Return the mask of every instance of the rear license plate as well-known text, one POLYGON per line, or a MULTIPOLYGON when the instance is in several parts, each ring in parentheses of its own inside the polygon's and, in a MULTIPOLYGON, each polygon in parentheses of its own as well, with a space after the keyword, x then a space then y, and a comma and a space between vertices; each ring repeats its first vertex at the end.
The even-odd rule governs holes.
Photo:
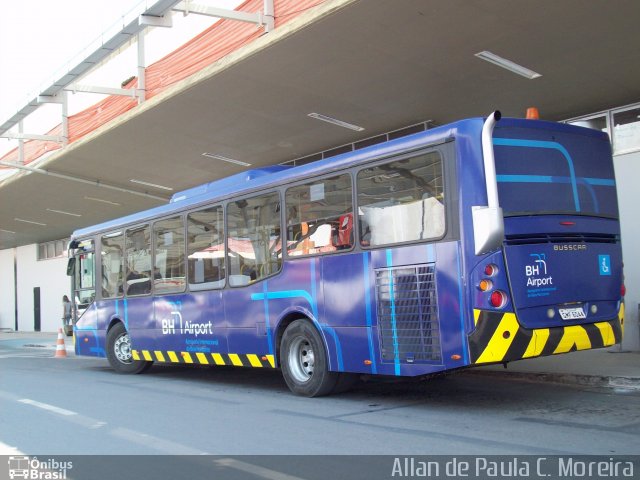
POLYGON ((563 308, 559 309, 560 316, 564 320, 585 319, 586 315, 582 307, 577 307, 573 308, 563 308))

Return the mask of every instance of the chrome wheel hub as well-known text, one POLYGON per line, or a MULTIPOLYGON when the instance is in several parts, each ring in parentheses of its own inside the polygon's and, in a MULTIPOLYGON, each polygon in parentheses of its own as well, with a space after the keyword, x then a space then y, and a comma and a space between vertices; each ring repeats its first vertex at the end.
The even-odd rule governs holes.
POLYGON ((291 374, 295 380, 301 383, 308 382, 314 373, 315 359, 313 348, 308 339, 303 336, 297 336, 292 342, 288 357, 288 364, 291 374))
POLYGON ((114 346, 114 353, 118 360, 123 363, 131 363, 132 361, 131 343, 128 333, 124 333, 115 340, 114 346))

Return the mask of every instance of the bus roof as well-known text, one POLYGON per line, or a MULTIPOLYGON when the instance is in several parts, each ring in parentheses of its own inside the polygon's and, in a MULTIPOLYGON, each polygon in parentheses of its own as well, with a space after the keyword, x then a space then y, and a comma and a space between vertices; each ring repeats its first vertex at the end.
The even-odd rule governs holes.
MULTIPOLYGON (((177 213, 227 198, 233 195, 241 195, 289 182, 294 182, 310 176, 328 173, 335 170, 340 170, 360 163, 390 156, 401 152, 415 150, 431 144, 436 144, 458 136, 477 137, 479 142, 484 119, 479 117, 459 121, 414 134, 296 167, 290 167, 279 165, 249 170, 176 193, 172 197, 170 203, 77 230, 71 235, 74 239, 121 228, 177 213)), ((524 126, 531 128, 562 130, 593 136, 600 136, 608 139, 607 135, 601 132, 581 127, 545 121, 503 118, 497 126, 524 126)))

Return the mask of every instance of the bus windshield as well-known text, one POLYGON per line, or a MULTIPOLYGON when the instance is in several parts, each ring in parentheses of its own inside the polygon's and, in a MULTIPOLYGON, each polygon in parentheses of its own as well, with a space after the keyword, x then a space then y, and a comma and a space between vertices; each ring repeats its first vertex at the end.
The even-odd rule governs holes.
POLYGON ((618 210, 613 167, 609 142, 604 137, 563 131, 544 134, 533 129, 511 128, 497 129, 493 140, 500 203, 505 216, 540 215, 550 214, 581 215, 614 218, 618 218, 618 210))

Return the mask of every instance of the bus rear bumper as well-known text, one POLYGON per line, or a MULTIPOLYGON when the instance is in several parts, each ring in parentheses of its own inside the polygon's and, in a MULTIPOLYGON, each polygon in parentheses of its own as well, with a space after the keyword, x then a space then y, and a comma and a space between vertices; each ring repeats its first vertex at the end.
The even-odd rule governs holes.
POLYGON ((470 365, 508 362, 528 358, 566 353, 573 351, 607 347, 621 342, 623 333, 624 317, 624 305, 622 302, 617 317, 609 320, 583 325, 573 325, 536 329, 528 329, 521 326, 514 312, 505 313, 481 310, 474 311, 474 316, 477 320, 475 332, 468 336, 470 360, 470 365))

